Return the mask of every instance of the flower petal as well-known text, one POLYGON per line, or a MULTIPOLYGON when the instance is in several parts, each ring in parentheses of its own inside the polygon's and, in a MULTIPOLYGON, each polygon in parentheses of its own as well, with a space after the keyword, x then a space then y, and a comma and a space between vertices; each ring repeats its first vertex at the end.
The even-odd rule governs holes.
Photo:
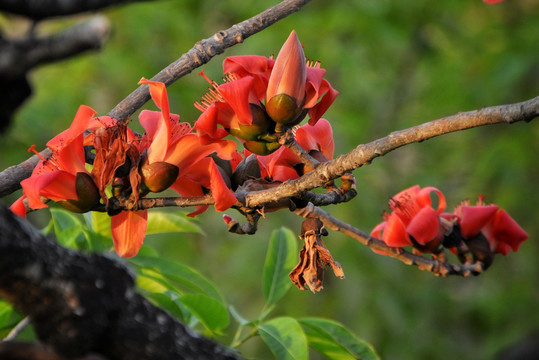
POLYGON ((257 102, 256 98, 253 99, 250 95, 254 79, 251 77, 245 77, 234 81, 225 83, 218 87, 219 92, 234 111, 240 123, 246 125, 251 125, 253 120, 249 102, 252 101, 257 102))
POLYGON ((300 127, 296 132, 296 140, 301 147, 308 152, 312 150, 320 150, 328 159, 332 159, 334 154, 334 143, 332 127, 326 119, 320 119, 314 126, 307 124, 300 127))
POLYGON ((48 207, 41 199, 42 196, 54 201, 65 200, 74 200, 78 199, 76 191, 76 175, 63 171, 58 170, 27 178, 20 183, 27 198, 29 207, 33 209, 38 209, 48 207))
POLYGON ((461 229, 461 234, 466 238, 470 238, 474 236, 480 232, 482 228, 494 219, 495 214, 499 207, 495 205, 489 205, 487 206, 461 206, 460 209, 462 215, 459 222, 461 229))
POLYGON ((143 243, 145 236, 147 225, 147 210, 140 210, 138 211, 123 211, 116 215, 111 217, 111 232, 116 252, 123 257, 132 257, 136 255, 143 243))
POLYGON ((47 143, 47 147, 48 147, 55 152, 57 152, 69 143, 80 134, 89 129, 91 120, 96 113, 96 111, 89 107, 84 105, 81 105, 78 110, 70 127, 70 128, 64 131, 52 139, 47 143))
POLYGON ((438 234, 440 226, 440 222, 437 214, 429 205, 428 207, 424 207, 413 217, 409 223, 406 228, 407 233, 418 243, 421 245, 425 245, 429 242, 435 239, 438 234))
POLYGON ((434 187, 426 187, 422 189, 417 193, 416 201, 420 207, 431 206, 431 202, 430 193, 435 192, 438 196, 438 206, 435 214, 441 214, 445 210, 446 206, 446 201, 444 196, 441 191, 434 187))
POLYGON ((409 245, 413 245, 406 231, 405 225, 399 217, 394 214, 390 214, 388 218, 386 226, 384 230, 382 239, 388 246, 395 247, 401 247, 409 245))
POLYGON ((16 200, 10 207, 10 210, 19 217, 26 218, 26 208, 24 204, 24 199, 27 197, 23 196, 22 196, 16 200))
POLYGON ((492 234, 499 243, 503 243, 508 245, 516 252, 524 241, 528 239, 528 235, 520 226, 505 210, 501 209, 496 213, 492 227, 492 234))

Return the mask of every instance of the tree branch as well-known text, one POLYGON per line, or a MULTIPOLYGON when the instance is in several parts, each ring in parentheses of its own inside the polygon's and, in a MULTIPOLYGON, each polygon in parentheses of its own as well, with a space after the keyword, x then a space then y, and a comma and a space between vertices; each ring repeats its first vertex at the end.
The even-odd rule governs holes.
POLYGON ((0 43, 0 76, 10 77, 11 78, 20 76, 24 74, 32 68, 44 63, 52 62, 75 56, 85 51, 93 49, 99 49, 103 43, 110 30, 110 23, 104 16, 95 16, 88 20, 79 23, 63 31, 53 35, 36 38, 32 37, 27 37, 23 39, 11 40, 5 40, 0 43))
POLYGON ((387 136, 369 143, 358 145, 354 150, 331 161, 322 163, 314 170, 295 180, 287 181, 275 188, 268 190, 256 191, 246 195, 245 206, 249 208, 254 208, 279 198, 298 196, 304 192, 324 185, 328 181, 335 179, 348 172, 370 163, 377 157, 382 156, 396 149, 405 145, 426 140, 441 135, 457 131, 485 125, 501 123, 513 123, 519 121, 530 121, 539 115, 539 96, 519 103, 489 107, 479 110, 462 113, 432 121, 407 129, 393 132, 387 136))
POLYGON ((4 11, 37 20, 53 17, 69 15, 96 10, 119 4, 131 2, 144 1, 142 0, 87 0, 83 1, 79 0, 0 0, 0 11, 4 11))
POLYGON ((0 296, 13 303, 17 309, 30 316, 37 336, 44 343, 52 346, 58 354, 68 357, 84 356, 89 353, 97 353, 111 359, 143 359, 147 360, 176 359, 238 359, 237 355, 226 348, 196 333, 162 310, 156 307, 135 291, 134 277, 122 263, 111 257, 98 254, 85 254, 63 248, 55 242, 45 237, 2 205, 0 209, 0 296))
POLYGON ((425 270, 434 273, 435 275, 445 277, 451 275, 468 276, 471 274, 478 274, 483 271, 481 263, 467 264, 455 264, 449 263, 435 259, 430 259, 417 255, 411 253, 401 248, 389 247, 382 241, 373 237, 357 228, 334 217, 322 209, 311 204, 306 207, 295 211, 300 216, 307 218, 318 218, 328 227, 333 230, 341 232, 351 237, 364 245, 393 257, 408 265, 412 265, 416 266, 421 270, 425 270))
MULTIPOLYGON (((242 42, 247 38, 261 31, 267 27, 295 12, 311 0, 285 0, 280 3, 249 19, 235 25, 226 30, 220 31, 209 38, 197 42, 193 48, 155 75, 151 80, 163 82, 167 86, 184 76, 188 74, 198 67, 210 61, 213 57, 222 53, 228 48, 242 42)), ((148 85, 141 85, 123 100, 113 109, 107 115, 124 122, 131 115, 146 103, 150 98, 148 85)))

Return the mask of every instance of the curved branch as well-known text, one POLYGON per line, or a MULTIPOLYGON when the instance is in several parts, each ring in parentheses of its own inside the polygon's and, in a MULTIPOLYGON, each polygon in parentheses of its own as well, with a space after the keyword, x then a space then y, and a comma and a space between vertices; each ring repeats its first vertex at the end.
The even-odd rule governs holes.
MULTIPOLYGON (((198 42, 194 47, 151 79, 155 81, 162 81, 168 86, 180 78, 188 74, 196 68, 208 62, 213 56, 223 53, 225 49, 242 42, 247 38, 289 15, 296 12, 311 0, 285 0, 280 3, 249 19, 233 26, 225 31, 221 31, 209 38, 198 42)), ((0 197, 5 196, 21 188, 20 182, 31 175, 32 170, 37 164, 40 159, 35 156, 22 163, 0 172, 0 197)), ((142 85, 130 94, 109 112, 108 116, 124 121, 150 99, 148 85, 142 85)), ((47 148, 41 153, 46 152, 46 157, 50 156, 50 152, 47 148)))
MULTIPOLYGON (((220 31, 209 38, 197 42, 190 50, 150 79, 153 81, 159 81, 168 86, 180 78, 188 74, 198 67, 210 61, 213 57, 222 53, 228 48, 242 42, 247 38, 261 31, 267 27, 295 12, 311 0, 285 0, 280 3, 249 19, 235 25, 226 30, 220 31)), ((150 99, 148 85, 141 85, 123 100, 113 109, 107 115, 124 122, 136 111, 150 99)))
POLYGON ((37 38, 29 37, 22 39, 0 42, 0 75, 12 77, 16 77, 25 74, 28 70, 41 64, 60 60, 74 56, 88 50, 99 49, 102 45, 110 30, 110 23, 104 16, 95 16, 88 20, 79 23, 56 34, 37 38))
POLYGON ((142 0, 85 0, 87 1, 74 0, 0 0, 0 11, 4 11, 37 20, 53 17, 69 15, 96 10, 111 6, 129 2, 144 1, 142 0))
POLYGON ((245 199, 245 207, 254 208, 279 198, 298 196, 304 192, 324 185, 327 181, 335 179, 348 172, 370 163, 374 159, 405 145, 426 140, 441 135, 457 131, 485 125, 501 123, 513 123, 519 121, 530 121, 539 115, 539 96, 519 103, 490 107, 478 110, 462 113, 432 121, 407 129, 393 132, 387 136, 369 143, 358 145, 354 150, 331 161, 322 163, 314 170, 295 180, 287 181, 275 188, 253 192, 247 195, 245 199))
POLYGON ((421 270, 425 270, 434 273, 435 275, 444 277, 451 275, 468 276, 471 274, 478 274, 482 272, 482 267, 481 263, 469 264, 454 264, 443 261, 427 258, 413 254, 401 248, 389 247, 382 241, 373 237, 357 228, 334 217, 320 208, 310 204, 307 207, 294 211, 300 216, 307 218, 318 218, 328 227, 333 230, 341 232, 351 237, 364 245, 369 247, 374 250, 382 252, 401 261, 406 264, 416 266, 421 270))

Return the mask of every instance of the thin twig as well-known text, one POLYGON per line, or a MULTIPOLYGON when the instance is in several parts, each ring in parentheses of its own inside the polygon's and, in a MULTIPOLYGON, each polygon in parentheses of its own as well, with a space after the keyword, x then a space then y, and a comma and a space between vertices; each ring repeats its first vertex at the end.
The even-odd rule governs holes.
POLYGON ((295 211, 298 215, 306 218, 313 217, 318 218, 328 227, 333 230, 341 232, 351 237, 364 245, 369 247, 374 250, 384 253, 399 260, 408 265, 412 265, 416 266, 421 270, 425 270, 434 273, 435 275, 445 277, 451 275, 468 276, 471 274, 476 274, 481 273, 482 269, 481 263, 467 264, 453 264, 434 259, 430 259, 417 255, 415 255, 401 248, 389 247, 382 241, 373 237, 357 228, 334 217, 322 209, 311 204, 306 207, 295 211))
POLYGON ((293 131, 290 129, 280 136, 278 140, 279 144, 283 145, 289 148, 302 162, 307 168, 313 169, 317 167, 320 162, 307 153, 299 144, 295 141, 293 131))
POLYGON ((295 180, 285 182, 275 188, 253 192, 247 195, 245 199, 245 206, 251 209, 279 198, 298 196, 304 192, 322 186, 327 182, 341 176, 345 173, 371 163, 377 157, 382 156, 396 149, 405 145, 426 140, 441 135, 457 131, 485 125, 501 123, 513 123, 519 121, 530 121, 539 115, 539 96, 532 99, 519 103, 495 106, 473 111, 462 113, 432 121, 410 128, 394 132, 384 137, 366 144, 358 145, 354 150, 331 161, 321 163, 316 169, 295 180))
MULTIPOLYGON (((197 42, 193 48, 155 75, 151 80, 163 82, 167 87, 182 77, 192 72, 193 70, 210 61, 213 57, 222 53, 228 48, 242 42, 247 38, 261 31, 271 25, 297 11, 311 0, 285 0, 280 3, 249 19, 234 25, 228 29, 216 33, 211 37, 197 42)), ((150 99, 148 85, 141 85, 110 111, 108 115, 125 123, 126 119, 141 107, 150 99)))

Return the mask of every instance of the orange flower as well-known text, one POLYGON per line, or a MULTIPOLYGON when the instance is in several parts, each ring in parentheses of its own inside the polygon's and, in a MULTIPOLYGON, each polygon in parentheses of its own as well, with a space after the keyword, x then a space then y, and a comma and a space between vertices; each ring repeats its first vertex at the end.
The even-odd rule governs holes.
POLYGON ((439 190, 433 187, 428 187, 421 189, 417 184, 399 193, 392 198, 389 203, 391 213, 384 215, 384 221, 376 226, 371 233, 372 236, 382 239, 388 246, 397 247, 412 245, 420 248, 428 245, 428 250, 432 250, 438 246, 443 236, 444 231, 440 225, 440 221, 439 217, 446 206, 445 198, 439 190), (433 209, 430 194, 433 192, 438 195, 438 205, 436 209, 433 209))
MULTIPOLYGON (((12 205, 12 210, 20 216, 26 216, 26 211, 22 200, 27 199, 29 208, 38 209, 47 207, 44 200, 48 199, 56 202, 72 211, 81 212, 89 211, 99 203, 99 193, 93 179, 87 171, 85 167, 84 140, 84 130, 103 126, 113 120, 107 117, 94 119, 95 111, 87 106, 81 106, 77 112, 70 128, 50 140, 46 145, 54 152, 49 159, 42 159, 34 169, 31 176, 20 183, 23 189, 23 196, 12 205)), ((32 145, 29 151, 33 151, 37 153, 32 145)))
POLYGON ((483 196, 480 196, 476 206, 469 205, 469 201, 464 202, 455 208, 454 214, 460 227, 460 231, 465 241, 472 238, 481 233, 485 236, 489 243, 492 252, 507 255, 511 249, 516 252, 520 246, 529 236, 510 215, 504 210, 493 204, 487 205, 483 204, 483 196))

